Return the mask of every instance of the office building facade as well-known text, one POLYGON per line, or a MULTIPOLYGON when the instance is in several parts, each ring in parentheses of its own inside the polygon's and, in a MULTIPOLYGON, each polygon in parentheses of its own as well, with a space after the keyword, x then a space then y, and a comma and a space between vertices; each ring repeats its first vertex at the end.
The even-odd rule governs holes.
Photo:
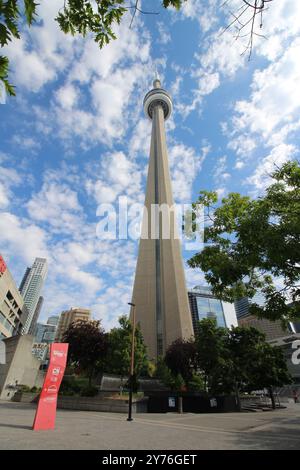
POLYGON ((44 299, 43 296, 40 296, 36 307, 34 313, 31 323, 28 333, 28 334, 33 335, 35 334, 36 324, 37 326, 38 319, 40 315, 44 299))
POLYGON ((292 322, 290 323, 287 329, 284 329, 279 320, 273 321, 267 320, 269 319, 259 318, 255 316, 250 313, 250 307, 253 302, 263 307, 265 300, 262 294, 257 294, 251 299, 245 297, 235 301, 235 307, 239 326, 249 327, 253 327, 257 329, 261 332, 266 335, 266 340, 271 340, 283 337, 294 331, 292 322))
POLYGON ((197 331, 199 321, 205 318, 213 318, 216 320, 218 327, 231 328, 238 325, 234 304, 220 300, 213 294, 211 288, 207 286, 196 286, 188 292, 189 301, 194 333, 198 332, 197 331))
POLYGON ((52 316, 48 318, 48 319, 46 324, 42 323, 37 323, 35 328, 34 337, 34 342, 32 350, 33 355, 42 361, 46 360, 49 350, 48 346, 55 341, 57 329, 59 318, 59 316, 52 316))
POLYGON ((0 254, 0 340, 3 339, 20 334, 26 321, 28 313, 22 297, 8 268, 2 256, 0 254))
POLYGON ((40 296, 47 274, 48 267, 47 264, 47 260, 44 258, 36 258, 31 268, 27 268, 24 276, 21 282, 20 287, 20 291, 24 299, 24 303, 27 308, 29 313, 24 327, 23 333, 28 334, 37 308, 40 296))
POLYGON ((64 311, 61 313, 57 328, 57 331, 55 339, 56 342, 61 342, 65 332, 71 324, 79 320, 86 321, 91 321, 91 311, 88 309, 76 307, 72 307, 70 310, 64 311))

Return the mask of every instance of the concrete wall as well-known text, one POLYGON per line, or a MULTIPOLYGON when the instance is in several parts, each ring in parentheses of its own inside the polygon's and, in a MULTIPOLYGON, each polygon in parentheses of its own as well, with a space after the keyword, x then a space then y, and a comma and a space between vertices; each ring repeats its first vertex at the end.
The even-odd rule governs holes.
MULTIPOLYGON (((128 400, 121 400, 99 397, 70 397, 58 396, 57 409, 68 409, 75 410, 94 411, 109 412, 124 413, 128 412, 128 400)), ((37 401, 37 394, 27 393, 18 393, 12 401, 19 401, 25 403, 32 403, 37 401)), ((143 398, 139 400, 133 400, 133 407, 132 411, 135 413, 142 412, 147 412, 147 398, 143 398)))
POLYGON ((20 293, 8 268, 4 272, 0 274, 0 335, 6 338, 11 337, 14 332, 19 330, 26 320, 26 310, 23 311, 24 301, 20 293), (9 291, 12 296, 12 300, 8 296, 9 291))
POLYGON ((24 384, 30 387, 37 386, 41 386, 41 374, 39 371, 40 363, 32 354, 32 349, 33 337, 29 335, 22 336, 17 336, 5 339, 4 341, 6 345, 6 364, 0 364, 0 399, 10 399, 16 391, 16 385, 24 384))

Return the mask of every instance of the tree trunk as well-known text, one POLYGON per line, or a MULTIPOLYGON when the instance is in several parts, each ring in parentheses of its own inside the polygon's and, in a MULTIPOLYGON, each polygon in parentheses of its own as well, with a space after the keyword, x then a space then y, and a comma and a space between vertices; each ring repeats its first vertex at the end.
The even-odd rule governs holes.
POLYGON ((89 382, 87 383, 89 383, 89 387, 93 386, 92 385, 92 379, 93 373, 93 369, 91 369, 88 377, 89 382))
POLYGON ((269 389, 269 392, 272 404, 272 409, 276 410, 274 409, 276 409, 275 399, 273 391, 273 389, 271 386, 269 389))
POLYGON ((239 389, 237 382, 235 382, 235 394, 237 406, 238 411, 241 412, 241 402, 240 398, 239 389))

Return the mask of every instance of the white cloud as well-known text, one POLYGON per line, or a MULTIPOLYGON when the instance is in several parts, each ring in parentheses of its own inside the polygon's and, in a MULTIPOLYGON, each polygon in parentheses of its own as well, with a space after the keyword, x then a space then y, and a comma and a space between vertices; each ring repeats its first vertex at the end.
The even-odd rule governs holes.
POLYGON ((298 152, 297 148, 293 145, 282 144, 274 148, 273 148, 269 155, 263 158, 262 162, 258 165, 253 175, 247 178, 247 183, 255 186, 256 190, 261 190, 265 188, 271 181, 271 174, 279 167, 288 160, 296 156, 298 152))
POLYGON ((245 162, 241 161, 242 160, 237 160, 235 165, 234 168, 237 169, 241 169, 245 166, 245 162))
POLYGON ((54 20, 61 5, 60 0, 54 0, 50 2, 43 2, 38 8, 39 22, 29 27, 24 28, 21 39, 15 39, 5 48, 10 59, 14 73, 14 82, 19 85, 33 92, 37 92, 47 83, 55 79, 58 72, 67 67, 71 63, 74 50, 73 45, 75 41, 71 35, 66 35, 60 31, 58 24, 54 20))
POLYGON ((223 181, 227 180, 231 176, 227 171, 227 156, 225 155, 221 157, 217 160, 217 161, 213 171, 213 177, 215 181, 219 184, 222 180, 223 181))
MULTIPOLYGON (((13 197, 12 188, 18 186, 22 183, 21 172, 7 166, 0 165, 0 208, 4 209, 8 207, 11 201, 9 200, 13 197)), ((8 157, 3 155, 3 162, 6 162, 6 165, 9 164, 8 157)), ((0 162, 1 163, 2 158, 0 162)))
POLYGON ((169 147, 169 157, 174 199, 176 202, 185 203, 190 203, 192 199, 192 186, 195 179, 207 154, 210 150, 210 146, 204 145, 201 149, 201 154, 197 153, 194 148, 188 147, 180 143, 175 143, 169 147))
POLYGON ((131 158, 148 158, 150 151, 151 124, 149 119, 143 118, 138 121, 134 129, 129 145, 129 154, 131 158))
POLYGON ((193 0, 193 2, 184 2, 181 9, 182 15, 186 18, 197 20, 199 23, 200 28, 203 33, 207 33, 216 23, 218 21, 217 16, 217 12, 216 7, 219 0, 206 0, 205 4, 202 0, 193 0))
POLYGON ((300 105, 300 67, 298 58, 300 54, 300 40, 298 38, 291 42, 280 57, 262 70, 256 70, 253 76, 249 100, 244 99, 237 102, 234 107, 234 113, 231 124, 231 132, 225 125, 225 130, 230 140, 228 146, 236 152, 238 159, 235 168, 241 168, 240 164, 250 162, 255 148, 255 157, 259 159, 259 163, 252 176, 247 179, 248 184, 254 185, 255 191, 262 190, 270 180, 268 175, 274 171, 274 165, 279 166, 288 159, 296 156, 297 150, 292 138, 295 137, 300 125, 299 115, 300 105))
POLYGON ((32 261, 36 256, 40 256, 49 258, 49 253, 47 247, 47 237, 45 231, 40 228, 29 221, 18 217, 8 212, 2 212, 0 219, 0 229, 1 237, 0 241, 2 249, 6 248, 9 252, 22 259, 27 263, 32 263, 32 261))
POLYGON ((9 203, 9 199, 7 194, 7 190, 3 183, 0 183, 0 208, 4 208, 7 207, 9 203))
POLYGON ((171 37, 170 33, 167 29, 165 24, 159 21, 156 26, 157 26, 158 30, 158 42, 162 44, 166 44, 170 42, 171 41, 171 37))
POLYGON ((33 152, 34 153, 40 149, 40 143, 35 138, 26 136, 19 134, 15 134, 12 139, 12 143, 15 145, 19 148, 25 149, 33 152))
POLYGON ((79 59, 70 71, 69 79, 73 81, 83 83, 89 83, 94 75, 101 78, 106 79, 110 78, 119 68, 123 67, 128 60, 131 63, 138 62, 145 63, 148 61, 150 52, 150 44, 149 35, 143 27, 143 35, 140 34, 142 26, 141 22, 137 19, 134 29, 129 29, 129 24, 130 18, 125 15, 120 25, 115 27, 115 34, 119 40, 112 41, 101 50, 97 44, 91 39, 85 39, 84 48, 82 54, 79 59))
POLYGON ((78 200, 77 193, 64 184, 59 184, 51 181, 44 183, 40 192, 33 195, 26 205, 29 215, 33 220, 49 224, 56 233, 68 233, 71 231, 78 230, 83 223, 80 216, 82 210, 78 200))
POLYGON ((93 178, 89 177, 86 181, 86 189, 88 193, 93 196, 98 204, 116 202, 117 197, 121 195, 126 195, 128 198, 128 202, 140 202, 142 197, 141 174, 136 163, 128 158, 123 152, 113 152, 102 156, 100 163, 96 169, 92 167, 93 178))
POLYGON ((79 92, 78 88, 75 88, 75 86, 69 83, 68 83, 63 86, 57 90, 56 95, 56 99, 63 109, 67 109, 70 113, 70 111, 79 100, 79 92))
POLYGON ((249 101, 244 100, 236 103, 235 109, 237 116, 235 117, 233 125, 240 130, 244 129, 261 134, 265 138, 269 138, 271 134, 276 128, 292 121, 292 119, 297 118, 300 107, 300 90, 299 86, 300 78, 300 64, 298 58, 300 54, 300 39, 296 39, 289 47, 279 60, 263 70, 255 72, 252 84, 252 93, 249 101))

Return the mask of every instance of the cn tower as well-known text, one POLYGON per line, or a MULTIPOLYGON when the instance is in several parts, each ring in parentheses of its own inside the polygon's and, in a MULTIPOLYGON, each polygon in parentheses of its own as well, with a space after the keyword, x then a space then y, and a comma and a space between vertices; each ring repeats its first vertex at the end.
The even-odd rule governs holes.
POLYGON ((165 122, 171 115, 173 106, 171 97, 161 86, 159 79, 155 79, 153 83, 153 89, 148 92, 144 99, 144 110, 146 115, 152 122, 151 146, 146 191, 145 204, 140 243, 133 290, 132 302, 134 303, 136 320, 140 325, 150 359, 155 360, 164 355, 169 345, 177 339, 189 339, 193 333, 192 322, 189 307, 180 242, 177 232, 174 211, 174 205, 169 168, 165 131, 165 122), (170 233, 166 234, 163 230, 165 221, 170 233), (158 212, 153 207, 165 209, 158 212))

